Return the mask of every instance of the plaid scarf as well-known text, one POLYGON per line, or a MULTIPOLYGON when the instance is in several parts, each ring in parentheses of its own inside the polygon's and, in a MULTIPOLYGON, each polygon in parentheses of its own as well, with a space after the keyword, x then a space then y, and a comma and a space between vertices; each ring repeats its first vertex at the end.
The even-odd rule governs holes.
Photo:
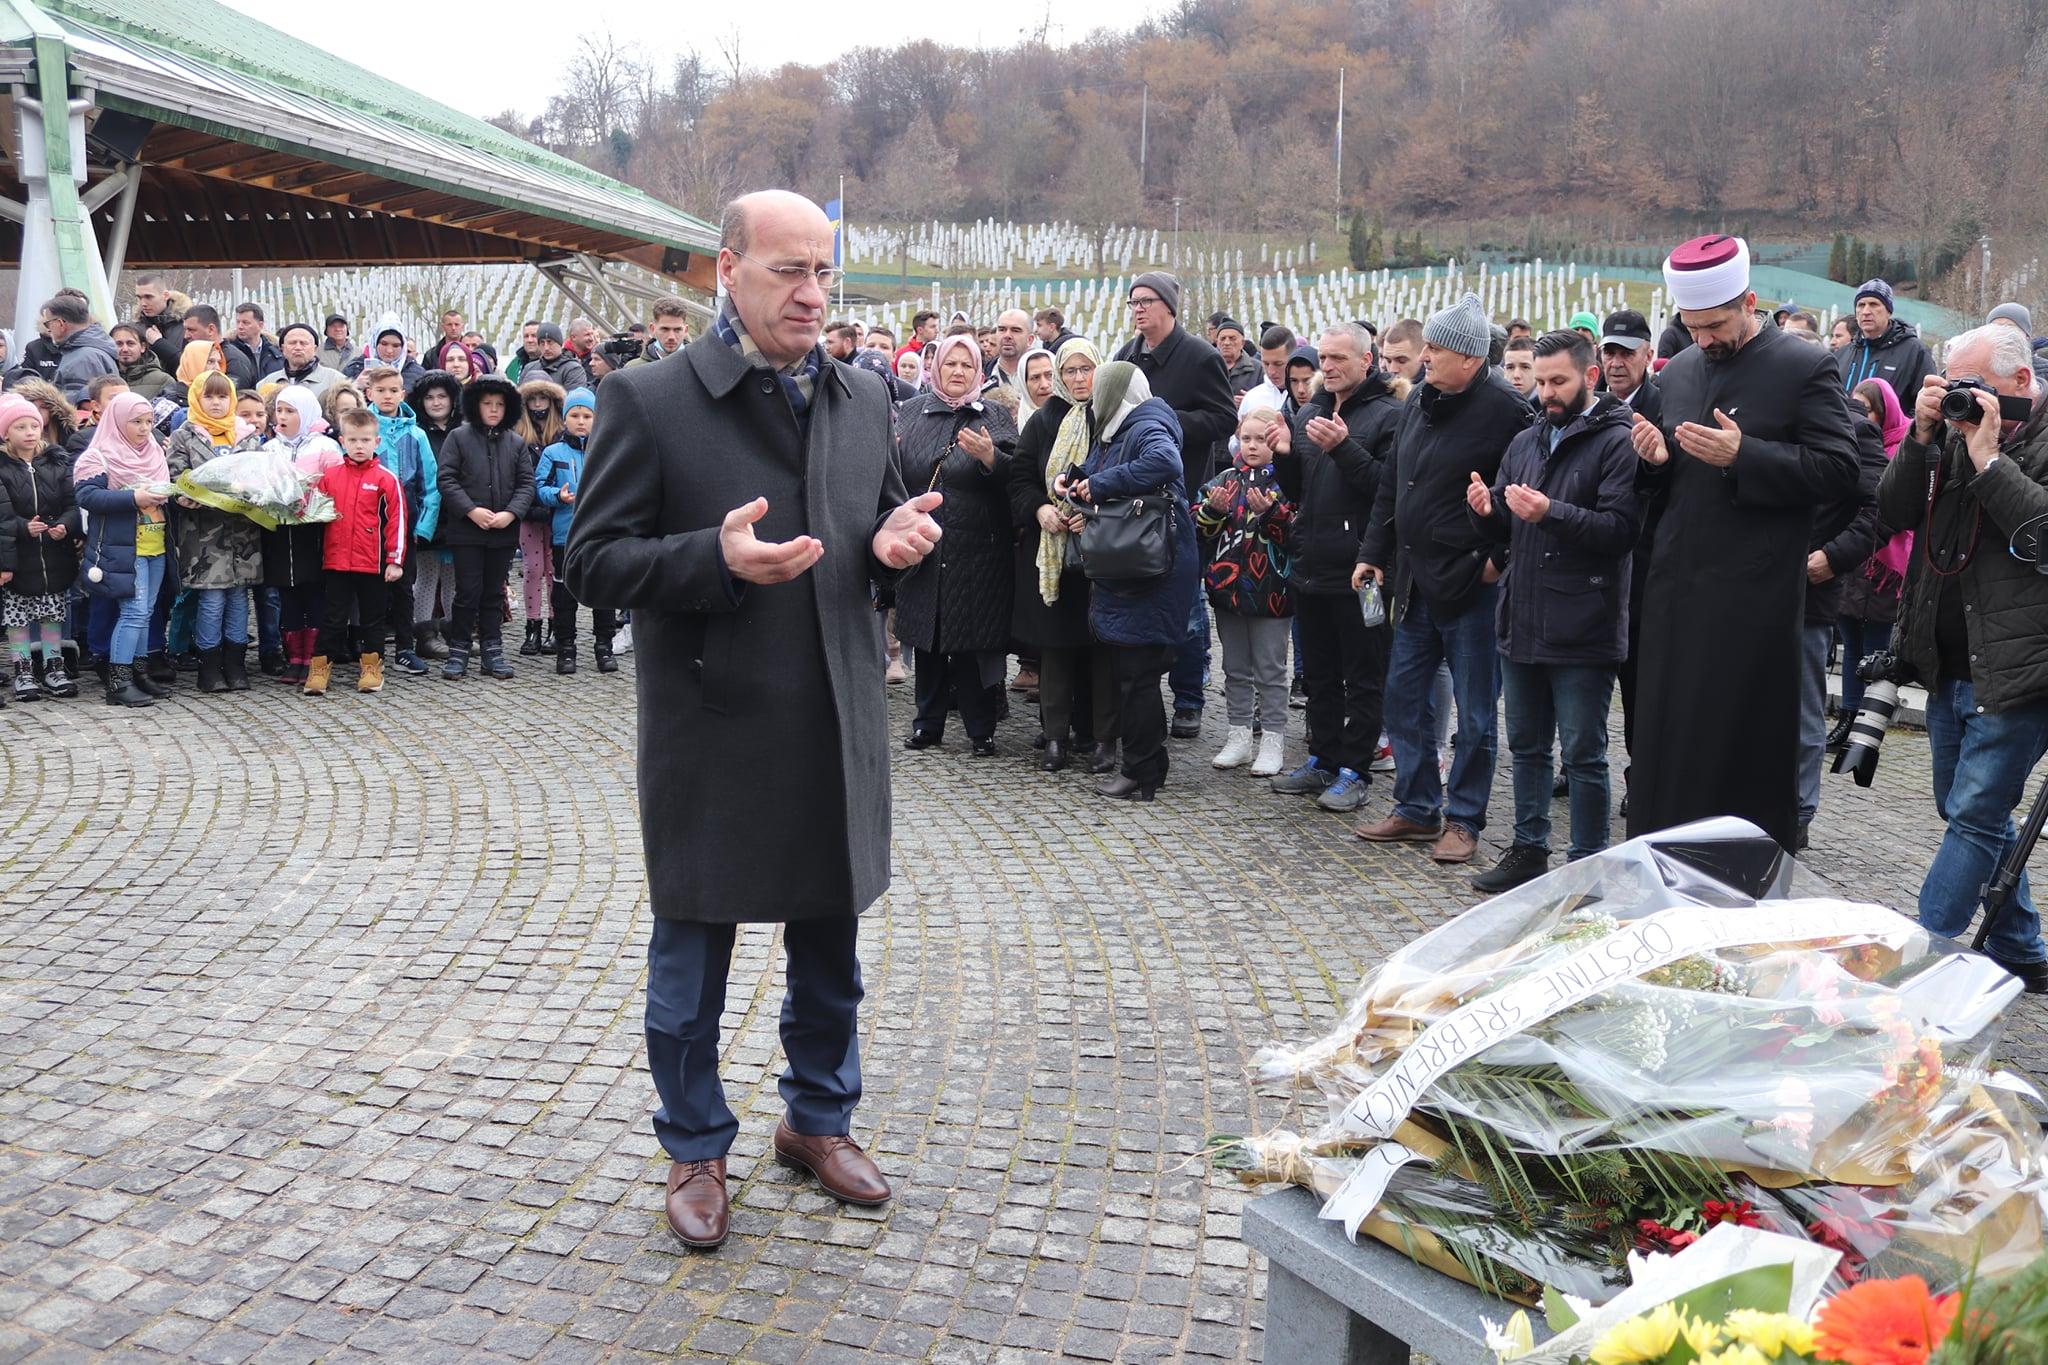
MULTIPOLYGON (((822 350, 816 345, 791 365, 776 371, 793 412, 800 424, 806 425, 816 379, 821 370, 822 350)), ((719 337, 732 347, 752 366, 763 369, 773 368, 745 329, 728 295, 721 303, 714 326, 719 337)))

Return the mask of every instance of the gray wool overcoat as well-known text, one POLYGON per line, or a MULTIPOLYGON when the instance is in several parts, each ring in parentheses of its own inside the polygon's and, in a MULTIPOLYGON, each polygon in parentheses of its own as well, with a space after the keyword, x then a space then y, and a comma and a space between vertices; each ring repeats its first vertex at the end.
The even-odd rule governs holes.
POLYGON ((889 756, 880 628, 870 587, 897 577, 871 554, 872 535, 906 495, 893 458, 889 397, 878 377, 825 358, 815 383, 806 438, 778 381, 710 332, 662 364, 620 370, 604 383, 566 548, 565 582, 583 605, 631 610, 637 663, 638 785, 652 909, 663 918, 710 923, 780 922, 859 913, 881 896, 891 881, 889 756), (718 544, 724 515, 758 497, 770 504, 754 532, 768 542, 812 534, 825 546, 822 560, 794 581, 764 587, 730 578, 718 544))

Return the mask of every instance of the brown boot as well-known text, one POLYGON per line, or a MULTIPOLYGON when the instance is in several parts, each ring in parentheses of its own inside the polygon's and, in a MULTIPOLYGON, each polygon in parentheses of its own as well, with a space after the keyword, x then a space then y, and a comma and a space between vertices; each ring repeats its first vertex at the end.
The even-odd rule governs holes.
POLYGON ((327 656, 319 655, 312 658, 309 662, 307 674, 302 694, 311 697, 323 696, 329 684, 331 676, 331 665, 327 656))
POLYGON ((360 672, 357 687, 358 693, 373 693, 381 691, 384 682, 381 653, 371 652, 360 655, 359 663, 360 672))
POLYGON ((1431 842, 1437 840, 1441 832, 1441 827, 1416 823, 1393 813, 1375 823, 1360 825, 1353 830, 1357 837, 1372 842, 1431 842))
POLYGON ((726 1163, 723 1157, 717 1159, 673 1163, 667 1176, 666 1215, 669 1227, 679 1240, 689 1247, 703 1249, 715 1248, 726 1238, 729 1228, 729 1205, 725 1182, 726 1163))
POLYGON ((1430 857, 1438 863, 1459 864, 1469 862, 1476 852, 1476 835, 1458 824, 1446 823, 1440 836, 1430 850, 1430 857))
POLYGON ((786 1119, 779 1125, 772 1142, 777 1161, 785 1166, 809 1172, 827 1193, 840 1201, 865 1206, 881 1205, 891 1197, 891 1189, 877 1166, 851 1138, 843 1135, 807 1136, 794 1133, 786 1119))

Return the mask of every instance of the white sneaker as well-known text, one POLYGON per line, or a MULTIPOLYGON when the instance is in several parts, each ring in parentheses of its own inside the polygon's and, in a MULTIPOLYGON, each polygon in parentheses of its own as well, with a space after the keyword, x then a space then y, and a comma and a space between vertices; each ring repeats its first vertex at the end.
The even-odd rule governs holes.
POLYGON ((1377 749, 1375 756, 1370 766, 1370 771, 1374 773, 1393 773, 1396 768, 1390 745, 1383 742, 1377 749))
POLYGON ((1213 766, 1219 769, 1230 769, 1239 767, 1251 760, 1253 752, 1253 736, 1250 726, 1233 726, 1229 729, 1225 746, 1212 760, 1213 766))
POLYGON ((1261 737, 1257 757, 1251 767, 1251 774, 1261 777, 1276 776, 1282 769, 1284 754, 1284 735, 1268 730, 1261 737))
POLYGON ((632 652, 633 644, 630 624, 620 626, 614 636, 612 647, 614 655, 622 655, 632 652))

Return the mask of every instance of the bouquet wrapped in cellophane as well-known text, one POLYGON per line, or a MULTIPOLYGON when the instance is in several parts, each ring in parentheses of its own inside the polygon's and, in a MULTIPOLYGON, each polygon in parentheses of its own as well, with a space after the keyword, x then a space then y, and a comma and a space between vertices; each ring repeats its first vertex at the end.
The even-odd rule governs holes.
POLYGON ((299 469, 286 455, 273 451, 254 449, 221 454, 174 480, 175 492, 199 503, 246 517, 266 529, 282 526, 333 521, 338 513, 331 497, 319 488, 320 472, 299 469))
POLYGON ((1808 874, 1746 822, 1719 819, 1628 842, 1484 903, 1407 946, 1370 974, 1335 1030, 1303 1046, 1266 1048, 1253 1063, 1258 1077, 1320 1094, 1317 1127, 1212 1142, 1215 1163, 1246 1184, 1298 1183, 1326 1198, 1324 1214, 1479 1287, 1529 1301, 1543 1285, 1598 1303, 1625 1287, 1629 1251, 1677 1251, 1718 1221, 1769 1228, 1842 1251, 1835 1280, 1918 1274, 1941 1289, 2022 1266, 2042 1251, 2048 1175, 2029 1082, 1992 1064, 2004 1012, 2021 988, 2004 970, 1884 908, 1800 895, 1808 874))

